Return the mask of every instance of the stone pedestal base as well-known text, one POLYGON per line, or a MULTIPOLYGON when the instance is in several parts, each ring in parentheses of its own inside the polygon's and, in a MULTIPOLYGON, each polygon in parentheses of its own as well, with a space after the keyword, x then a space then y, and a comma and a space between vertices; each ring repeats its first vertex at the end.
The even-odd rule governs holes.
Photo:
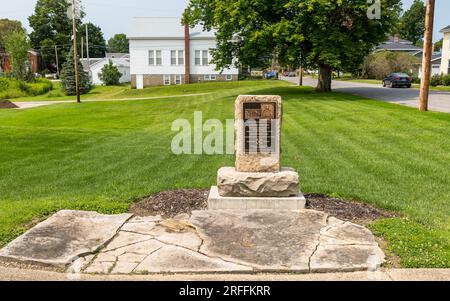
POLYGON ((233 167, 224 167, 219 169, 217 178, 218 190, 220 196, 227 197, 277 197, 275 198, 297 196, 300 189, 299 182, 299 175, 293 168, 284 168, 278 172, 239 172, 233 167))
POLYGON ((305 208, 306 204, 306 199, 300 191, 296 196, 290 197, 220 197, 217 186, 212 186, 208 199, 208 210, 235 209, 242 210, 261 209, 284 210, 301 210, 305 208))

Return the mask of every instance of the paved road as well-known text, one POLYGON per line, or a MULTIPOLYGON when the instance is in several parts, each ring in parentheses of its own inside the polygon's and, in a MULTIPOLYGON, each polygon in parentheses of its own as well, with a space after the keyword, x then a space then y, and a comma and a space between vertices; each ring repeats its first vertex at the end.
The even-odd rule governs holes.
MULTIPOLYGON (((333 81, 332 85, 333 91, 340 92, 344 92, 365 97, 412 107, 418 108, 419 98, 419 90, 415 89, 397 88, 399 89, 384 88, 380 85, 365 83, 359 83, 344 81, 333 81)), ((430 91, 429 110, 450 113, 450 92, 430 91)), ((317 83, 317 79, 305 78, 303 83, 306 85, 315 87, 317 83)), ((298 78, 287 78, 285 77, 281 79, 298 84, 298 78)))

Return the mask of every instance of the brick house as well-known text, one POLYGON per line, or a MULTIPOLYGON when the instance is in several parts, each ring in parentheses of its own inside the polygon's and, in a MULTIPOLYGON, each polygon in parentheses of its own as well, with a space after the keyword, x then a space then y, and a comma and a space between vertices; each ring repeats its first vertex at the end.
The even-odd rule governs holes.
POLYGON ((147 18, 134 18, 131 30, 128 34, 130 45, 130 62, 131 84, 133 88, 141 89, 148 86, 171 85, 209 81, 238 81, 238 69, 233 67, 225 70, 215 70, 216 66, 210 62, 212 58, 210 50, 216 48, 215 32, 205 32, 200 25, 192 29, 181 24, 181 18, 167 18, 149 17, 147 18))
MULTIPOLYGON (((31 72, 35 73, 39 72, 40 68, 40 54, 37 52, 29 49, 28 54, 28 58, 31 68, 31 72)), ((9 55, 2 49, 0 49, 0 72, 11 72, 11 64, 9 55)))

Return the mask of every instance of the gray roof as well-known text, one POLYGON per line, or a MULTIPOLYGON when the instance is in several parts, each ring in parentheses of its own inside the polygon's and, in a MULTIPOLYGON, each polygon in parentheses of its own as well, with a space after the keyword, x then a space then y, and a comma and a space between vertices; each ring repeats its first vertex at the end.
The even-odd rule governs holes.
POLYGON ((130 58, 130 54, 128 53, 106 53, 106 58, 128 58, 128 59, 130 58))
POLYGON ((441 34, 442 33, 450 32, 450 25, 440 30, 441 34))
POLYGON ((376 48, 376 50, 380 50, 399 51, 407 51, 418 52, 423 50, 422 48, 412 45, 408 44, 398 43, 385 43, 378 45, 376 48))
MULTIPOLYGON (((130 39, 184 39, 184 26, 182 25, 181 18, 175 17, 140 17, 136 18, 133 18, 131 29, 127 35, 129 40, 130 39)), ((190 39, 208 39, 215 38, 215 31, 206 32, 201 25, 198 25, 190 29, 190 39)))

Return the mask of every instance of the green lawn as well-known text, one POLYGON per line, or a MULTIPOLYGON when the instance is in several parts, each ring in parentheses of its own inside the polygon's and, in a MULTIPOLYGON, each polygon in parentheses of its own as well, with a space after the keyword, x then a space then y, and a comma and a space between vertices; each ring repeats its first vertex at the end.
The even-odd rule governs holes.
MULTIPOLYGON (((327 94, 314 93, 312 88, 292 86, 284 82, 271 81, 220 83, 187 86, 155 88, 156 93, 180 93, 180 89, 193 93, 212 92, 206 95, 182 98, 170 98, 147 101, 68 103, 26 110, 0 110, 0 119, 0 245, 4 245, 25 230, 24 225, 36 217, 46 216, 62 208, 90 210, 112 213, 125 212, 131 203, 155 192, 176 188, 207 188, 215 183, 217 169, 225 165, 233 165, 234 156, 176 156, 171 153, 171 139, 176 134, 170 131, 172 121, 179 118, 193 119, 194 111, 202 111, 204 119, 215 118, 222 120, 233 117, 233 104, 237 94, 280 94, 284 100, 284 118, 282 138, 282 152, 283 166, 293 166, 301 173, 302 191, 322 193, 368 202, 378 207, 398 212, 399 218, 380 220, 370 226, 374 232, 387 240, 389 250, 399 256, 404 267, 450 267, 450 115, 442 113, 421 113, 414 109, 339 93, 327 94)), ((128 90, 127 94, 140 92, 128 90)))
MULTIPOLYGON (((200 83, 188 85, 168 86, 162 86, 146 88, 141 90, 131 89, 129 84, 114 86, 94 86, 90 92, 81 96, 81 100, 93 100, 116 99, 138 98, 149 97, 155 97, 177 95, 210 93, 215 92, 218 90, 230 90, 255 84, 255 82, 240 81, 238 82, 230 82, 225 84, 218 82, 205 83, 200 83)), ((43 95, 32 97, 26 97, 11 99, 15 102, 45 101, 75 100, 74 96, 65 96, 60 90, 60 83, 54 83, 53 90, 43 95)), ((257 85, 265 85, 270 84, 270 81, 260 81, 257 85)))

